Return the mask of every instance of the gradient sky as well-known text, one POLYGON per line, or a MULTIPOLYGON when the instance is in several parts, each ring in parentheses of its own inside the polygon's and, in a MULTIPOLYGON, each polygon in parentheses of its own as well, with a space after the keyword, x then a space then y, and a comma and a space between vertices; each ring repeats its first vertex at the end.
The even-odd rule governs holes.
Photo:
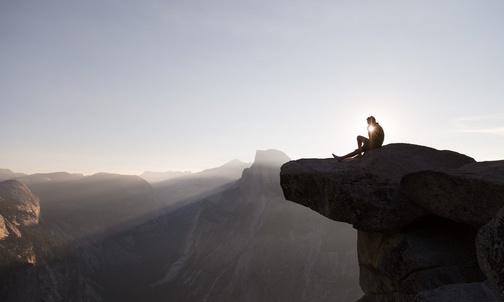
POLYGON ((279 149, 292 158, 325 158, 355 150, 355 135, 366 134, 366 117, 373 114, 386 131, 385 144, 404 142, 457 151, 473 157, 478 161, 504 159, 504 1, 277 1, 273 0, 247 1, 101 1, 96 0, 46 1, 0 0, 0 167, 26 173, 65 171, 89 174, 101 171, 130 174, 152 171, 198 170, 219 166, 234 159, 252 162, 256 150, 279 149))

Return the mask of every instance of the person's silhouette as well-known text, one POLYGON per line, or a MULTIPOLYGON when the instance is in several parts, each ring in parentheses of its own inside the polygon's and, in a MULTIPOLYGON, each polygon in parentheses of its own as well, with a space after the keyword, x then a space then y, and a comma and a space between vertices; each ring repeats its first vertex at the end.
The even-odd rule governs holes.
POLYGON ((370 116, 366 119, 368 124, 368 138, 361 136, 357 136, 357 142, 358 148, 350 153, 340 157, 332 154, 334 158, 338 159, 339 161, 356 156, 360 156, 364 153, 372 149, 381 147, 383 143, 384 139, 384 131, 382 127, 376 121, 375 117, 370 116))

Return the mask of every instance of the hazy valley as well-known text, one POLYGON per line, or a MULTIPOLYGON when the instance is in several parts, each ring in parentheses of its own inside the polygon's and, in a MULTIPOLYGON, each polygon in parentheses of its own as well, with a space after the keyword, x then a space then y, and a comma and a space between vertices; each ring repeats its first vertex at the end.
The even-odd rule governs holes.
POLYGON ((290 159, 281 151, 258 151, 253 165, 235 161, 217 168, 195 173, 143 174, 151 183, 140 177, 101 173, 90 176, 64 173, 25 175, 0 169, 0 228, 1 245, 0 300, 5 301, 277 301, 353 301, 361 297, 356 247, 356 231, 349 225, 330 220, 307 208, 285 200, 280 186, 279 167, 290 159))

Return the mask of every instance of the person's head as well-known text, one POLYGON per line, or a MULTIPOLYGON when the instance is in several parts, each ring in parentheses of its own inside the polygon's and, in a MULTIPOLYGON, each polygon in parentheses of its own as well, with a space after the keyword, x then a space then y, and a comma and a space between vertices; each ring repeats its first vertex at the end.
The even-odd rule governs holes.
POLYGON ((376 124, 376 120, 374 116, 369 116, 366 120, 368 121, 366 122, 370 125, 372 125, 376 124))

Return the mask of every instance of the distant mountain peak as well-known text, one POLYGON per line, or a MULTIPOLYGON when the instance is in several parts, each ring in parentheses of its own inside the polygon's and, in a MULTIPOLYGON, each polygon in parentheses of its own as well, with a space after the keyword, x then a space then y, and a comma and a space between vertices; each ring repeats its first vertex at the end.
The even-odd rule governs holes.
POLYGON ((291 160, 284 152, 277 150, 273 149, 269 149, 267 150, 257 150, 254 162, 254 165, 258 164, 261 165, 281 165, 291 160))
POLYGON ((207 169, 195 174, 199 176, 204 175, 209 175, 229 177, 234 178, 237 176, 241 175, 242 171, 247 168, 251 165, 250 163, 246 163, 236 159, 216 168, 207 169))
POLYGON ((6 169, 0 168, 0 181, 12 179, 24 176, 26 176, 26 174, 22 173, 16 173, 9 169, 6 169))
POLYGON ((235 159, 231 161, 226 163, 220 167, 235 167, 239 166, 240 167, 248 166, 251 164, 238 160, 239 159, 235 159))

